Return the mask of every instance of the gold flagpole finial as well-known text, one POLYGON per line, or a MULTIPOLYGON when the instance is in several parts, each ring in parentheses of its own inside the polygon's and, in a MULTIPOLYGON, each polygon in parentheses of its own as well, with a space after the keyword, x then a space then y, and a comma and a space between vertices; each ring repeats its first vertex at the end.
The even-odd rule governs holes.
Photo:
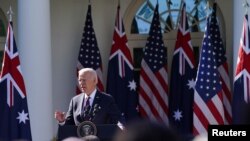
POLYGON ((9 21, 12 21, 12 15, 14 15, 13 10, 12 12, 12 8, 11 5, 8 11, 7 10, 7 15, 9 15, 9 21))

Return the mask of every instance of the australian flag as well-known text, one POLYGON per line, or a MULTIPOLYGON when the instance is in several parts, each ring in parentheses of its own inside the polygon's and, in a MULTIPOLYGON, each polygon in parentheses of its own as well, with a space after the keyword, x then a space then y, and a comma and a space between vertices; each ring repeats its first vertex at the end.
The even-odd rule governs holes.
POLYGON ((245 121, 250 119, 245 119, 246 117, 244 109, 246 110, 245 108, 250 102, 250 68, 249 64, 250 56, 249 35, 248 17, 247 13, 244 18, 243 25, 242 34, 240 42, 239 50, 238 55, 238 59, 235 73, 234 84, 233 104, 232 106, 233 118, 233 123, 236 124, 243 124, 245 121))
POLYGON ((16 45, 11 22, 8 25, 8 30, 6 40, 4 55, 2 69, 0 77, 0 116, 0 141, 9 141, 22 139, 31 141, 30 121, 27 102, 27 97, 25 88, 24 81, 22 74, 17 47, 16 45))
POLYGON ((181 11, 182 13, 180 20, 177 36, 173 59, 172 66, 170 85, 170 103, 169 101, 170 107, 170 123, 182 133, 185 134, 192 134, 193 108, 193 99, 195 83, 196 69, 193 48, 191 44, 191 40, 190 31, 186 14, 186 7, 185 2, 181 11))
POLYGON ((126 121, 129 121, 137 117, 137 99, 136 86, 137 86, 133 76, 134 70, 132 59, 129 48, 128 49, 127 42, 127 38, 125 32, 124 26, 120 14, 120 6, 118 6, 117 11, 115 26, 115 28, 113 38, 113 42, 110 54, 108 68, 107 84, 107 88, 106 91, 114 97, 126 121))

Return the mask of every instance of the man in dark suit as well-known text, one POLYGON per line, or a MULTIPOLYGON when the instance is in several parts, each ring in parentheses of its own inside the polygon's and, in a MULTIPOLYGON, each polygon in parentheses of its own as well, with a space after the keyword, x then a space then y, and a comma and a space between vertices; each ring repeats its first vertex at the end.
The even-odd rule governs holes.
POLYGON ((68 111, 65 116, 64 112, 56 111, 55 113, 55 117, 61 125, 79 125, 81 122, 86 121, 90 121, 94 123, 95 124, 117 124, 121 122, 122 118, 121 114, 112 96, 104 93, 97 90, 96 86, 98 82, 96 71, 90 68, 85 68, 78 71, 79 75, 78 79, 80 88, 81 88, 82 92, 81 94, 75 96, 71 99, 68 111))

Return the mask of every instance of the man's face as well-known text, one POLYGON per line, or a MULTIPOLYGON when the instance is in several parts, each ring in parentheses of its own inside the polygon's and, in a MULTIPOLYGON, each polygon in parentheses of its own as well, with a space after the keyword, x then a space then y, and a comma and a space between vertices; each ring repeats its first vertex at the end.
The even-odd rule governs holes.
POLYGON ((82 74, 79 74, 79 79, 78 79, 80 87, 82 91, 83 92, 87 94, 88 95, 90 95, 91 91, 92 93, 93 91, 96 87, 96 82, 95 78, 93 74, 89 72, 86 72, 82 74))

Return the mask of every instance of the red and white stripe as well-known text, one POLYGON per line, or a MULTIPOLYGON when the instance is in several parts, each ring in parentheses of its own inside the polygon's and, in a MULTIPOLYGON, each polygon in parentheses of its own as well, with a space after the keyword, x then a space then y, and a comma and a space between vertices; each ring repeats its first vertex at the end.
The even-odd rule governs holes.
POLYGON ((228 66, 227 62, 224 62, 224 64, 218 68, 219 73, 220 73, 222 85, 223 104, 224 112, 225 120, 224 118, 224 123, 227 124, 231 124, 232 122, 232 105, 231 107, 232 101, 232 96, 230 84, 229 74, 228 70, 228 66))
POLYGON ((193 125, 194 123, 193 130, 193 134, 196 135, 203 134, 207 134, 208 125, 213 124, 224 124, 224 117, 223 100, 223 96, 222 92, 221 92, 217 94, 212 98, 209 101, 205 102, 195 90, 194 99, 194 113, 193 118, 194 120, 193 125))
POLYGON ((167 67, 165 67, 161 68, 158 72, 154 73, 152 71, 144 60, 142 60, 142 67, 140 75, 140 81, 139 100, 140 112, 142 116, 147 117, 152 120, 157 120, 163 122, 164 122, 167 126, 169 122, 168 115, 169 110, 168 95, 168 80, 167 67))

